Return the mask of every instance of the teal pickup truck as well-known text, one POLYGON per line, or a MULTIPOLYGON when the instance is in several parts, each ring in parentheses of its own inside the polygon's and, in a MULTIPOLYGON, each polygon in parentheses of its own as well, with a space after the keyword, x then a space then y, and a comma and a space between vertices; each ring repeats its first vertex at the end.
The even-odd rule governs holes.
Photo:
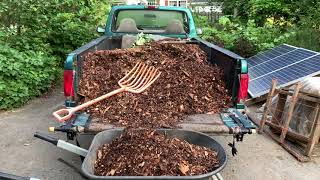
MULTIPOLYGON (((196 28, 191 11, 187 8, 175 7, 151 6, 131 6, 125 5, 121 6, 113 6, 109 14, 105 28, 97 28, 97 31, 104 34, 96 39, 68 54, 64 68, 64 85, 65 105, 68 107, 76 106, 82 97, 78 93, 79 79, 81 76, 81 67, 83 59, 88 52, 93 52, 99 50, 107 50, 119 48, 124 48, 124 37, 129 35, 134 36, 142 32, 156 39, 165 37, 178 38, 185 41, 198 44, 207 54, 211 63, 219 66, 224 69, 224 78, 228 89, 232 96, 234 104, 234 109, 244 109, 243 103, 247 95, 248 85, 248 70, 246 60, 232 52, 201 39, 198 35, 201 31, 196 28)), ((97 132, 113 127, 110 125, 104 125, 90 119, 90 115, 84 113, 80 113, 75 115, 73 119, 54 129, 56 131, 64 131, 69 133, 71 139, 74 135, 74 131, 79 132, 97 132)), ((240 126, 239 121, 235 122, 227 122, 229 118, 217 115, 220 119, 222 126, 224 126, 223 130, 219 129, 219 132, 236 132, 229 129, 240 126), (223 124, 222 120, 226 120, 224 124, 223 124)))

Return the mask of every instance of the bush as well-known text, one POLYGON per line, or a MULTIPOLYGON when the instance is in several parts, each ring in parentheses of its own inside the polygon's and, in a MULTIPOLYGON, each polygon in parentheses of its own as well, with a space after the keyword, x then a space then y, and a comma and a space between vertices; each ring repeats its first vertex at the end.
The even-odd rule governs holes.
POLYGON ((110 8, 109 2, 94 0, 40 0, 26 0, 22 1, 18 0, 13 0, 0 3, 0 28, 6 33, 5 42, 9 44, 12 48, 18 49, 20 51, 40 51, 55 56, 59 56, 62 64, 66 56, 66 54, 79 47, 99 35, 95 31, 96 26, 105 24, 107 15, 110 8), (19 8, 19 12, 15 10, 19 8))
POLYGON ((25 103, 33 97, 38 96, 43 92, 49 88, 56 77, 58 71, 57 64, 57 59, 46 55, 47 54, 28 52, 30 53, 20 52, 10 47, 2 42, 0 45, 0 109, 8 109, 14 107, 18 107, 25 103))
POLYGON ((204 39, 226 48, 244 57, 249 57, 261 51, 268 49, 285 42, 294 35, 294 32, 288 32, 276 27, 272 24, 266 24, 262 27, 257 26, 253 20, 249 20, 245 25, 239 21, 235 20, 232 20, 228 17, 224 16, 220 18, 218 23, 213 26, 203 28, 204 33, 201 37, 204 39))
POLYGON ((301 47, 312 50, 320 52, 320 30, 317 30, 313 28, 305 27, 301 27, 303 28, 296 28, 291 31, 295 31, 295 35, 290 37, 290 38, 285 42, 294 46, 301 47))
POLYGON ((258 50, 256 49, 258 48, 254 43, 243 36, 241 37, 235 41, 234 46, 234 51, 241 56, 246 58, 249 57, 253 56, 253 55, 257 54, 258 50))
POLYGON ((98 36, 94 29, 99 25, 104 25, 106 21, 106 17, 110 8, 110 2, 97 0, 12 0, 0 2, 0 109, 8 109, 20 106, 33 97, 38 96, 50 87, 57 76, 57 71, 61 70, 67 54, 68 53, 93 39, 98 36))
POLYGON ((209 21, 207 17, 202 15, 194 14, 193 15, 194 20, 196 27, 197 28, 201 28, 208 27, 209 25, 208 21, 209 23, 209 21))
MULTIPOLYGON (((237 17, 229 21, 224 16, 222 29, 216 27, 219 31, 214 31, 210 30, 209 32, 216 32, 211 37, 217 37, 224 41, 226 47, 237 52, 241 49, 235 48, 240 44, 244 45, 251 50, 247 52, 239 52, 249 55, 254 51, 259 52, 273 47, 279 44, 285 43, 317 51, 320 51, 320 1, 312 0, 299 1, 277 0, 217 0, 223 3, 223 13, 227 15, 232 15, 232 17, 237 17), (236 43, 233 42, 237 39, 236 43), (255 46, 257 46, 255 51, 255 46)), ((210 38, 207 34, 204 38, 210 38)))

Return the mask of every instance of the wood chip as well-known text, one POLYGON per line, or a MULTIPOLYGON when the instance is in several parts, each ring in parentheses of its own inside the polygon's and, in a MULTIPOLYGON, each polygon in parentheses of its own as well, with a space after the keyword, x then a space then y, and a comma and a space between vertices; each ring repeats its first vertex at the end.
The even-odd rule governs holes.
POLYGON ((189 170, 189 166, 183 163, 180 163, 179 165, 179 169, 182 174, 185 175, 186 175, 189 170))
POLYGON ((95 175, 102 176, 106 175, 109 176, 115 175, 116 176, 160 176, 166 175, 173 176, 179 176, 181 175, 186 176, 203 174, 214 170, 219 167, 219 162, 217 158, 217 154, 214 150, 207 148, 191 144, 184 140, 176 138, 171 139, 166 138, 165 134, 149 129, 142 130, 126 129, 124 133, 118 138, 113 141, 109 144, 106 144, 99 148, 98 154, 101 150, 103 156, 99 155, 95 163, 95 169, 94 171, 95 175), (205 157, 204 154, 208 154, 205 157))
POLYGON ((124 93, 119 94, 92 106, 87 109, 88 113, 94 118, 99 119, 98 123, 110 122, 116 126, 137 127, 150 127, 154 128, 169 127, 173 127, 183 119, 186 115, 195 114, 202 114, 208 112, 212 112, 216 113, 232 105, 230 93, 228 93, 224 79, 223 69, 210 63, 207 58, 207 54, 197 44, 162 44, 158 42, 154 42, 138 48, 105 50, 90 52, 86 55, 82 64, 82 73, 79 84, 79 93, 83 95, 85 100, 91 100, 116 89, 119 88, 118 81, 135 65, 137 61, 141 61, 148 65, 156 66, 162 72, 160 78, 155 81, 147 90, 140 94, 124 93), (164 114, 168 118, 163 118, 164 114))
POLYGON ((114 175, 116 171, 113 169, 107 173, 107 176, 113 176, 114 175))

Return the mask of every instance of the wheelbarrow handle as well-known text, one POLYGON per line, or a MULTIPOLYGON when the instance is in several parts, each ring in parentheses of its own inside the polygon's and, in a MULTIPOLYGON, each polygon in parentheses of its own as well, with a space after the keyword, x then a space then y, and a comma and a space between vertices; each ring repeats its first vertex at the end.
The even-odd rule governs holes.
POLYGON ((36 132, 34 135, 34 137, 41 139, 55 145, 59 144, 58 143, 59 139, 55 138, 39 132, 36 132))
POLYGON ((0 179, 9 180, 41 180, 39 179, 30 177, 26 177, 20 176, 15 175, 2 172, 0 172, 0 179))
POLYGON ((88 151, 88 150, 82 148, 75 145, 62 140, 60 140, 56 138, 52 137, 42 133, 36 132, 33 136, 43 140, 51 143, 60 148, 68 151, 79 155, 85 157, 87 155, 88 151))

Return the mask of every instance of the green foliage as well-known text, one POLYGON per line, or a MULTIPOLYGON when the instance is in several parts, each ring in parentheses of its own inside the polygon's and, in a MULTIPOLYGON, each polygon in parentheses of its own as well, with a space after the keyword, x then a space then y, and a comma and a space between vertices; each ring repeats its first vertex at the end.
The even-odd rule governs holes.
MULTIPOLYGON (((223 2, 223 7, 222 5, 223 11, 223 13, 227 15, 236 15, 241 18, 241 20, 247 21, 249 15, 248 13, 248 9, 250 9, 249 2, 249 0, 216 0, 218 1, 223 2)), ((211 1, 215 1, 215 0, 211 0, 211 1)))
POLYGON ((219 21, 211 26, 205 26, 203 36, 203 38, 216 44, 231 50, 245 57, 251 56, 259 52, 273 47, 282 43, 286 43, 305 48, 320 51, 320 1, 314 0, 292 1, 294 0, 218 0, 223 2, 223 13, 227 15, 219 19, 219 21))
POLYGON ((106 17, 110 9, 110 2, 97 0, 8 0, 0 2, 0 109, 9 109, 13 107, 18 107, 33 97, 38 96, 49 87, 51 86, 55 79, 57 72, 61 70, 66 54, 86 43, 99 35, 94 30, 99 25, 105 25, 106 17))
POLYGON ((97 25, 101 25, 105 23, 107 14, 110 7, 109 3, 97 0, 26 0, 22 1, 18 0, 13 0, 9 1, 0 2, 0 19, 2 26, 2 30, 6 32, 7 34, 5 41, 15 48, 21 51, 39 51, 61 57, 61 63, 67 53, 75 49, 97 36, 95 29, 97 25))
POLYGON ((197 28, 202 28, 207 27, 209 26, 208 19, 206 16, 202 16, 200 15, 194 14, 194 16, 193 16, 195 24, 197 28))
POLYGON ((304 27, 300 28, 296 28, 292 30, 295 34, 295 35, 290 37, 286 42, 287 43, 298 47, 302 47, 308 49, 320 52, 320 32, 313 28, 304 27))
POLYGON ((251 20, 255 20, 255 24, 256 23, 259 25, 264 25, 264 24, 269 17, 275 18, 275 21, 281 21, 285 20, 286 21, 290 20, 292 17, 291 11, 292 12, 291 0, 219 0, 223 2, 223 10, 224 14, 233 15, 238 17, 242 22, 246 22, 251 19, 251 20))
POLYGON ((19 107, 34 96, 38 96, 48 88, 54 80, 56 76, 58 71, 56 59, 41 53, 35 53, 31 52, 27 53, 18 51, 10 47, 2 42, 0 45, 0 109, 6 109, 14 107, 19 107))
POLYGON ((288 21, 290 17, 290 10, 286 3, 282 0, 250 0, 249 3, 250 10, 249 11, 249 19, 252 19, 256 21, 256 23, 262 26, 265 24, 268 18, 272 18, 275 22, 273 23, 279 24, 285 21, 288 21))
POLYGON ((245 57, 251 56, 259 52, 273 47, 286 41, 290 37, 294 35, 294 33, 284 33, 276 27, 269 25, 262 27, 258 27, 253 20, 248 20, 247 24, 243 25, 239 22, 232 22, 229 18, 224 16, 219 19, 219 23, 212 27, 208 27, 204 28, 204 32, 202 38, 233 51, 245 57))
POLYGON ((149 35, 145 34, 142 32, 138 34, 135 41, 133 45, 133 47, 137 46, 141 46, 149 42, 151 42, 152 39, 151 39, 149 35))

